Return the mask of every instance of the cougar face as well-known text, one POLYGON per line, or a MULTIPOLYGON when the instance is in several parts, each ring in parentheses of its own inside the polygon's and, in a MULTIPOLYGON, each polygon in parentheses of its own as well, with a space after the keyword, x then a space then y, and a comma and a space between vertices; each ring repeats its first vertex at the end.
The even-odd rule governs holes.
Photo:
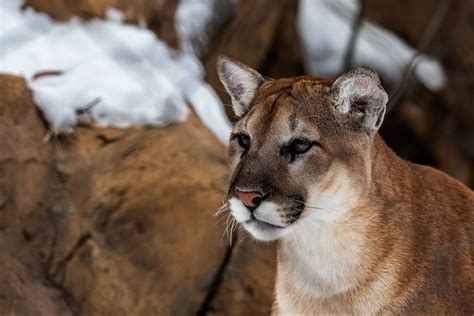
POLYGON ((239 223, 256 238, 262 240, 273 240, 288 234, 304 223, 309 224, 319 221, 331 221, 342 217, 360 197, 365 183, 359 179, 369 179, 370 144, 373 135, 382 122, 387 97, 375 73, 365 68, 356 69, 333 82, 326 79, 306 77, 274 80, 266 80, 253 69, 227 57, 220 57, 218 64, 219 77, 231 96, 234 111, 239 118, 233 129, 228 150, 231 173, 228 200, 232 214, 239 223))

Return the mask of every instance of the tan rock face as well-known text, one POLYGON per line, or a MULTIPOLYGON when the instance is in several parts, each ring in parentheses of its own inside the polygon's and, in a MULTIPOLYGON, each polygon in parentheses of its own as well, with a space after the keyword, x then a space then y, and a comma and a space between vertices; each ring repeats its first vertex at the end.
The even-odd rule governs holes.
POLYGON ((226 167, 223 148, 193 117, 185 124, 162 129, 137 129, 107 138, 107 131, 93 130, 86 128, 79 129, 75 141, 63 140, 64 148, 73 147, 58 153, 59 166, 65 177, 71 179, 70 191, 76 210, 80 215, 76 221, 85 222, 81 237, 88 232, 93 236, 84 242, 66 268, 65 287, 72 289, 72 294, 78 303, 78 311, 85 314, 92 314, 107 311, 126 314, 157 313, 187 314, 196 312, 206 295, 208 288, 226 252, 226 242, 221 242, 222 226, 217 226, 212 215, 221 202, 222 192, 226 178, 226 167), (70 166, 69 162, 76 160, 77 155, 82 156, 87 165, 70 166))
POLYGON ((137 23, 142 19, 147 22, 148 27, 161 39, 168 43, 172 47, 178 47, 179 41, 174 25, 174 14, 179 0, 143 0, 139 1, 129 0, 24 0, 24 7, 29 7, 47 14, 51 17, 57 20, 68 20, 75 16, 87 19, 95 17, 104 18, 109 8, 116 8, 123 12, 125 21, 129 23, 137 23))
POLYGON ((0 248, 0 314, 89 315, 181 314, 212 313, 218 314, 267 313, 271 307, 275 260, 275 250, 249 241, 239 241, 229 250, 223 226, 213 215, 225 195, 227 176, 225 149, 195 117, 191 116, 186 123, 161 129, 137 128, 126 130, 104 129, 88 126, 78 127, 74 135, 53 138, 48 142, 42 142, 47 130, 31 100, 31 94, 22 79, 0 75, 0 248))
POLYGON ((228 264, 220 287, 213 301, 210 305, 209 312, 210 315, 269 315, 271 311, 274 295, 274 286, 276 270, 276 243, 266 244, 253 241, 249 235, 241 229, 238 232, 239 239, 236 243, 233 250, 231 259, 228 264))
POLYGON ((45 314, 53 315, 67 313, 68 310, 60 293, 51 286, 44 274, 43 264, 48 260, 53 235, 54 219, 51 215, 49 207, 57 196, 55 189, 60 180, 55 176, 53 151, 50 145, 42 143, 42 138, 47 132, 31 99, 31 94, 22 79, 9 76, 0 76, 0 250, 0 315, 16 314, 21 315, 45 314))

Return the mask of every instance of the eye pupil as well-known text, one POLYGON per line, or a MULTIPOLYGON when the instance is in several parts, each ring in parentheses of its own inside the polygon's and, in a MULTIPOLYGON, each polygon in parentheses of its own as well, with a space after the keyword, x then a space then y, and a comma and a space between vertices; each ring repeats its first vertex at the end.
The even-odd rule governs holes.
POLYGON ((290 151, 295 154, 300 154, 304 153, 309 150, 312 146, 313 145, 309 140, 303 139, 296 139, 292 141, 290 145, 290 151))
POLYGON ((250 137, 244 134, 241 134, 237 136, 237 137, 239 144, 242 148, 247 149, 250 147, 250 137))

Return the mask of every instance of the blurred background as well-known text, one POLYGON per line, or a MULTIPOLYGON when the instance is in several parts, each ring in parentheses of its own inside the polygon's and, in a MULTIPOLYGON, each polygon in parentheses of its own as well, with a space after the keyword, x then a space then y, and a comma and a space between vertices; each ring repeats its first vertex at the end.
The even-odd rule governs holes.
POLYGON ((333 78, 355 66, 370 66, 379 72, 390 99, 381 135, 402 158, 438 168, 474 188, 474 109, 471 103, 474 92, 474 1, 453 0, 239 0, 0 0, 0 315, 208 315, 217 314, 250 315, 270 314, 276 261, 275 245, 256 243, 234 225, 228 215, 213 216, 224 201, 228 176, 225 148, 234 117, 215 70, 216 57, 223 52, 246 63, 266 77, 276 78, 309 74, 333 78))

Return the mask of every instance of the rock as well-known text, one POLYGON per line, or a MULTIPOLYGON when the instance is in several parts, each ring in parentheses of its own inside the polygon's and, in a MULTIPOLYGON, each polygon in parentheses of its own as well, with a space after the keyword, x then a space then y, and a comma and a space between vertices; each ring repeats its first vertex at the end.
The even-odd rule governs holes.
POLYGON ((299 1, 285 1, 282 15, 280 20, 276 27, 275 33, 275 37, 262 66, 260 67, 259 72, 273 78, 277 78, 297 76, 304 74, 303 63, 303 50, 301 45, 297 27, 297 14, 299 5, 299 1))
MULTIPOLYGON (((226 92, 222 87, 216 71, 216 63, 217 57, 221 54, 227 54, 244 62, 254 68, 259 69, 263 64, 274 39, 277 26, 285 6, 285 1, 262 0, 260 1, 243 1, 239 4, 235 15, 211 43, 205 62, 206 80, 214 89, 224 103, 225 104, 230 104, 230 99, 226 92)), ((229 118, 233 119, 234 115, 230 107, 225 107, 229 118)))
POLYGON ((224 148, 193 115, 184 123, 160 129, 139 127, 123 130, 85 126, 78 127, 74 135, 55 136, 48 142, 42 141, 48 130, 31 100, 31 94, 22 79, 0 75, 0 148, 0 190, 4 206, 0 211, 0 314, 87 315, 124 314, 191 314, 212 312, 226 314, 239 312, 255 314, 270 310, 274 270, 274 248, 267 248, 248 241, 240 241, 229 250, 223 227, 213 215, 226 193, 227 167, 224 148))
MULTIPOLYGON (((226 165, 223 146, 192 116, 186 123, 161 129, 136 128, 113 136, 103 136, 111 132, 103 129, 78 128, 74 140, 63 139, 59 144, 63 149, 57 156, 60 173, 70 181, 70 194, 78 216, 71 225, 75 225, 77 221, 84 221, 85 230, 74 238, 91 234, 75 251, 76 253, 64 268, 65 277, 55 273, 74 298, 78 314, 122 313, 127 314, 195 314, 207 294, 208 288, 225 255, 226 244, 221 242, 223 226, 216 225, 213 214, 221 202, 226 179, 226 165), (76 164, 79 159, 86 164, 76 164), (112 304, 119 297, 124 298, 112 304)), ((60 249, 71 249, 71 243, 58 250, 67 256, 68 251, 60 249)), ((53 271, 61 269, 60 261, 53 264, 53 271)))
POLYGON ((7 198, 4 192, 0 191, 0 210, 4 208, 6 206, 7 202, 7 198))
POLYGON ((437 94, 431 93, 414 80, 412 80, 404 98, 394 111, 395 113, 388 116, 382 130, 384 138, 395 150, 405 158, 417 162, 431 165, 446 172, 472 188, 474 187, 474 145, 474 130, 472 126, 474 111, 471 104, 474 76, 472 71, 466 71, 474 66, 474 43, 466 39, 473 38, 472 16, 474 12, 474 2, 457 0, 449 1, 439 1, 421 0, 416 2, 391 0, 382 2, 370 0, 365 5, 365 16, 370 19, 395 32, 415 47, 419 45, 430 22, 440 7, 444 9, 444 18, 440 20, 439 27, 432 35, 432 39, 424 49, 425 53, 432 55, 440 60, 446 72, 447 78, 446 87, 437 94))
POLYGON ((149 28, 161 39, 171 46, 177 48, 179 44, 179 40, 174 25, 174 14, 179 0, 165 0, 157 1, 147 0, 143 1, 123 0, 77 0, 73 1, 55 0, 25 0, 24 7, 31 7, 36 10, 47 14, 54 19, 62 21, 68 20, 75 16, 78 16, 84 19, 89 19, 95 17, 104 18, 108 9, 113 8, 121 10, 124 14, 125 21, 129 23, 139 23, 141 19, 146 22, 149 28))
POLYGON ((209 309, 209 315, 269 315, 271 310, 274 299, 274 286, 276 274, 276 243, 267 244, 253 241, 245 231, 238 231, 239 241, 233 246, 231 259, 226 268, 221 284, 209 309))
POLYGON ((31 93, 21 78, 2 75, 0 79, 0 190, 4 204, 0 212, 0 315, 49 315, 68 314, 69 311, 61 295, 46 278, 43 264, 47 262, 54 233, 54 220, 48 212, 48 206, 59 194, 56 189, 59 182, 55 175, 53 149, 51 144, 44 144, 42 139, 46 133, 46 128, 32 102, 31 93))

